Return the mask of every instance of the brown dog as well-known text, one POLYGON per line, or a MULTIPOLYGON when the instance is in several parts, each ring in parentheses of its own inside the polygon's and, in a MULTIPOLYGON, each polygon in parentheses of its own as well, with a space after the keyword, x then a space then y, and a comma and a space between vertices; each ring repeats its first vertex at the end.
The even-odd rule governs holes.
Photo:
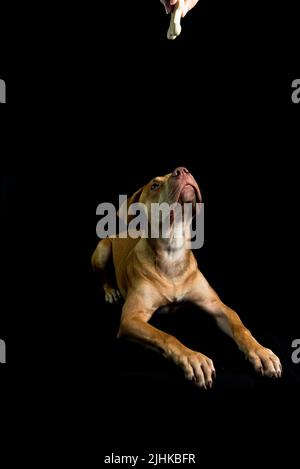
MULTIPOLYGON (((235 341, 237 345, 258 372, 265 376, 279 378, 282 372, 280 360, 271 350, 260 345, 242 323, 237 313, 223 303, 199 270, 194 256, 188 247, 184 224, 182 237, 175 236, 172 223, 168 239, 162 237, 157 239, 147 238, 106 238, 99 243, 92 257, 93 268, 101 274, 107 302, 116 302, 121 294, 125 301, 122 314, 118 337, 124 337, 141 343, 158 351, 181 367, 189 380, 193 380, 197 386, 207 389, 212 386, 215 370, 212 360, 199 352, 189 349, 174 337, 159 330, 147 323, 159 307, 184 300, 194 303, 214 317, 218 326, 235 341), (116 279, 119 291, 113 288, 108 282, 106 274, 108 263, 113 259, 116 279)), ((129 206, 135 202, 142 202, 149 208, 152 203, 168 202, 168 204, 190 202, 194 204, 201 201, 201 193, 195 180, 186 168, 178 167, 172 173, 152 180, 134 194, 128 202, 129 206)))

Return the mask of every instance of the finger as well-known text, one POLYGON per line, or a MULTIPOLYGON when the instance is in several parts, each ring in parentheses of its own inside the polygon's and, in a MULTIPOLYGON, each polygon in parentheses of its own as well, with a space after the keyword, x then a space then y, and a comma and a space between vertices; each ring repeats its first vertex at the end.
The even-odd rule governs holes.
POLYGON ((182 11, 182 17, 183 17, 194 7, 197 2, 198 1, 192 0, 186 0, 182 3, 184 3, 182 11))
POLYGON ((185 3, 184 6, 182 8, 181 13, 181 17, 184 18, 188 12, 189 10, 189 9, 185 3))
POLYGON ((164 5, 166 13, 168 14, 170 13, 172 9, 168 1, 169 0, 160 0, 163 5, 164 5))
POLYGON ((191 2, 190 0, 184 0, 182 7, 182 17, 185 17, 186 15, 192 7, 191 2))

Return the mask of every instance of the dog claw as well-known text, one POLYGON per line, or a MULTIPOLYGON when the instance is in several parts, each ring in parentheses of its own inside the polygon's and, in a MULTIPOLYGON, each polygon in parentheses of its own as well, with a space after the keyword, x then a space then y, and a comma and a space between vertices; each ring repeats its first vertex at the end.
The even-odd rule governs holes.
POLYGON ((120 292, 116 289, 108 287, 106 287, 105 290, 105 301, 110 304, 113 304, 118 303, 119 299, 120 301, 121 296, 120 292))

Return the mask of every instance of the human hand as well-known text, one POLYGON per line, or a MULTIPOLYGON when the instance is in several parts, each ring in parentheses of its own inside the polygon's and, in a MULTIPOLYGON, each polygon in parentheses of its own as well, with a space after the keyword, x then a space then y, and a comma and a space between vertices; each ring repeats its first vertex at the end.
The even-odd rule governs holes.
MULTIPOLYGON (((184 17, 187 13, 189 11, 197 4, 199 0, 184 0, 183 5, 184 3, 184 9, 183 7, 181 16, 184 17)), ((180 0, 160 0, 163 4, 165 7, 167 13, 171 13, 174 7, 178 2, 180 0)))

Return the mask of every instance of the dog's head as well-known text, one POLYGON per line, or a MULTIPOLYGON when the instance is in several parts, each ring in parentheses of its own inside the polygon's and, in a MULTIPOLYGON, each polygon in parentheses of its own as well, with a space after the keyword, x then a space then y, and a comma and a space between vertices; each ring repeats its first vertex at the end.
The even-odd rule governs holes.
POLYGON ((124 221, 127 219, 129 223, 132 219, 132 213, 136 213, 133 204, 138 204, 138 210, 143 212, 146 216, 144 220, 160 233, 163 226, 166 230, 180 228, 183 223, 189 225, 193 217, 198 213, 199 205, 202 201, 201 193, 198 185, 191 173, 185 167, 178 167, 173 172, 163 176, 159 176, 152 179, 144 186, 134 193, 127 201, 125 213, 122 206, 119 212, 119 217, 124 221), (189 206, 189 211, 185 210, 187 205, 189 206))
POLYGON ((166 203, 170 205, 177 203, 181 204, 188 203, 194 204, 202 202, 202 196, 198 185, 191 173, 185 167, 178 167, 173 172, 166 175, 156 177, 150 181, 136 192, 128 201, 128 206, 134 203, 144 203, 149 211, 152 203, 166 203))

